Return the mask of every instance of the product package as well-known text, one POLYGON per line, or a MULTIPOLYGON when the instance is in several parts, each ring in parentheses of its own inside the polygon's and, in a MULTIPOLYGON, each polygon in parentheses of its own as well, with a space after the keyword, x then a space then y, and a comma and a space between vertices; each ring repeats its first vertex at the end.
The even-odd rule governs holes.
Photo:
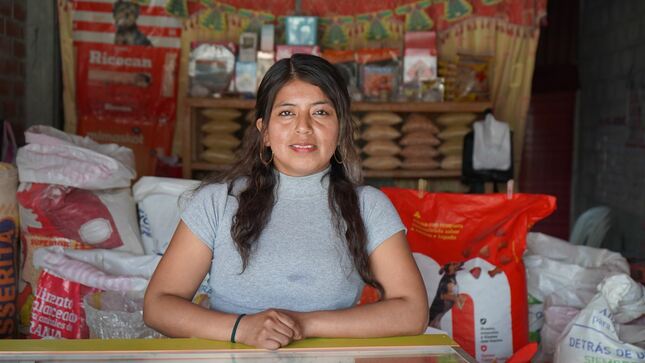
POLYGON ((521 259, 526 245, 526 233, 536 222, 548 216, 555 208, 555 198, 547 195, 515 194, 509 197, 505 194, 474 195, 451 193, 420 193, 416 190, 393 188, 382 188, 383 192, 391 199, 408 231, 407 238, 425 283, 430 307, 429 327, 444 330, 479 362, 495 362, 506 360, 516 351, 528 344, 528 316, 525 269, 521 259))

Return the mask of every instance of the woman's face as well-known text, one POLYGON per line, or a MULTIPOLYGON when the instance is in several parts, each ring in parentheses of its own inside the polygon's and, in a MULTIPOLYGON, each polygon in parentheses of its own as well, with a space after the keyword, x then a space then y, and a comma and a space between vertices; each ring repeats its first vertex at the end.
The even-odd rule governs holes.
MULTIPOLYGON (((273 160, 275 166, 280 172, 292 176, 303 176, 310 175, 323 170, 328 166, 337 146, 339 131, 339 122, 331 100, 326 96, 320 88, 300 80, 293 80, 288 83, 277 93, 270 118, 267 133, 264 139, 265 146, 271 147, 274 155, 273 160)), ((256 125, 261 131, 262 119, 257 119, 256 125)))

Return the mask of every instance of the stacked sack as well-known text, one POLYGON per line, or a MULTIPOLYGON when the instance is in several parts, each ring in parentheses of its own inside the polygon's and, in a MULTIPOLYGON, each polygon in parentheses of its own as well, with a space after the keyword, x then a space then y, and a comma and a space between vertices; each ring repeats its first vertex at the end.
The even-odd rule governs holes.
POLYGON ((445 170, 461 170, 462 164, 463 144, 464 136, 471 131, 471 124, 478 116, 473 113, 446 113, 439 116, 435 121, 443 128, 437 135, 442 142, 438 148, 439 153, 443 156, 440 167, 445 170))
POLYGON ((363 161, 363 166, 368 169, 377 170, 392 170, 401 167, 401 160, 397 157, 402 150, 395 140, 401 136, 401 132, 394 127, 402 122, 402 118, 397 114, 390 112, 369 112, 363 116, 361 120, 362 124, 366 126, 361 135, 362 139, 365 143, 362 150, 368 157, 363 161))
POLYGON ((439 163, 436 159, 439 153, 436 147, 440 144, 440 140, 436 136, 440 130, 430 118, 425 115, 417 113, 410 113, 406 119, 402 127, 403 136, 400 141, 400 144, 403 148, 401 152, 403 159, 402 168, 412 170, 432 170, 439 168, 439 163))
POLYGON ((240 145, 241 141, 235 134, 241 128, 241 124, 237 120, 241 115, 241 111, 234 109, 205 109, 200 113, 205 119, 199 130, 204 133, 201 142, 205 149, 199 154, 200 159, 215 164, 231 164, 236 158, 234 151, 240 145))

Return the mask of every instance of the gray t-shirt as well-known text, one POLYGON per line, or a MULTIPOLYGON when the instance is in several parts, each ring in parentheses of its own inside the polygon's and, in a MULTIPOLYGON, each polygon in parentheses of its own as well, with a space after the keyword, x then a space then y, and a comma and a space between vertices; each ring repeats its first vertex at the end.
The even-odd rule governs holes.
MULTIPOLYGON (((301 311, 335 310, 352 306, 358 301, 364 284, 354 267, 344 242, 339 237, 334 227, 328 203, 328 178, 325 171, 304 177, 293 177, 279 173, 276 201, 270 219, 250 257, 246 270, 242 274, 242 262, 230 234, 232 219, 239 207, 236 198, 228 193, 227 184, 215 184, 206 186, 193 196, 186 206, 181 217, 190 230, 213 251, 209 285, 210 289, 209 296, 212 309, 229 313, 254 313, 271 308, 276 308, 301 311)), ((357 189, 360 207, 367 234, 367 249, 370 254, 385 240, 400 231, 405 229, 395 209, 387 197, 376 188, 364 186, 357 189)), ((235 187, 231 194, 238 194, 242 187, 235 187)))

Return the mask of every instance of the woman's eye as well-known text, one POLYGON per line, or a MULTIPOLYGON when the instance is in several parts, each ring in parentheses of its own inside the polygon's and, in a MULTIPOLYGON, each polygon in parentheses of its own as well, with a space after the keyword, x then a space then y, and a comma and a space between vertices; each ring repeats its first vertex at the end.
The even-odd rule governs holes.
POLYGON ((329 115, 329 112, 328 112, 324 110, 318 110, 313 113, 316 115, 329 115))
POLYGON ((289 116, 294 114, 290 111, 288 111, 284 110, 286 111, 282 111, 277 115, 282 116, 289 116))

